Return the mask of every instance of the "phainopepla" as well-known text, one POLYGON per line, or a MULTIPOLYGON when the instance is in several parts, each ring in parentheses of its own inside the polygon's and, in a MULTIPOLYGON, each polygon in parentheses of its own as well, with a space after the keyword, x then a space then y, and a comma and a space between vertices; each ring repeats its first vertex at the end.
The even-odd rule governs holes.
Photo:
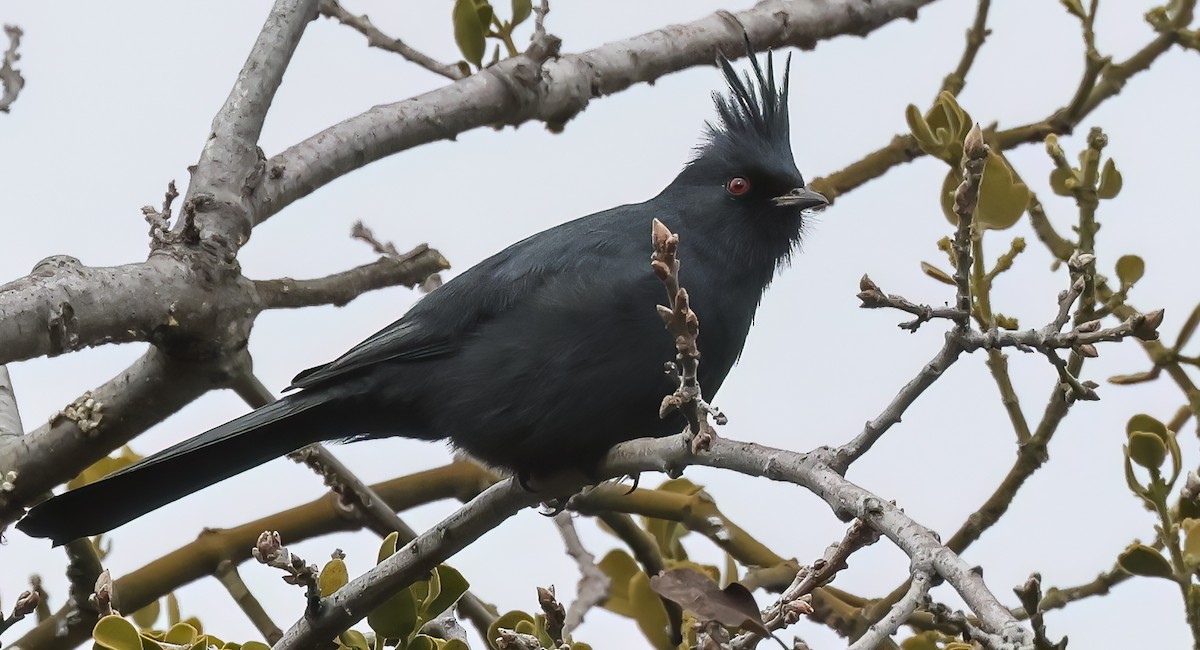
POLYGON ((299 373, 290 388, 298 391, 88 485, 35 506, 17 527, 31 535, 51 538, 56 544, 109 530, 193 492, 317 441, 401 436, 426 440, 447 439, 480 460, 513 471, 522 479, 568 468, 591 470, 613 444, 639 437, 671 435, 683 429, 683 417, 658 418, 659 403, 674 387, 662 370, 676 351, 655 310, 664 288, 649 268, 651 220, 657 217, 680 236, 683 282, 701 319, 699 382, 708 395, 715 394, 741 352, 763 292, 799 243, 806 210, 826 206, 826 198, 808 189, 792 158, 787 108, 789 56, 781 86, 777 86, 770 53, 765 73, 751 52, 753 75, 739 76, 723 56, 717 59, 729 86, 727 94, 713 93, 719 121, 707 124, 704 142, 676 178, 656 198, 583 217, 531 236, 476 265, 423 298, 401 318, 330 363, 299 373))

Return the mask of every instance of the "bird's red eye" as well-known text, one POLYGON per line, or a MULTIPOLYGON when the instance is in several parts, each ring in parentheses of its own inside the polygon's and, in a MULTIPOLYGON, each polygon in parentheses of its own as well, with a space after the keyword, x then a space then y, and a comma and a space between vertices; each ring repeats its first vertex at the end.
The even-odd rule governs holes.
POLYGON ((745 177, 735 177, 728 181, 726 188, 729 193, 735 196, 739 196, 747 193, 750 189, 750 183, 745 177))

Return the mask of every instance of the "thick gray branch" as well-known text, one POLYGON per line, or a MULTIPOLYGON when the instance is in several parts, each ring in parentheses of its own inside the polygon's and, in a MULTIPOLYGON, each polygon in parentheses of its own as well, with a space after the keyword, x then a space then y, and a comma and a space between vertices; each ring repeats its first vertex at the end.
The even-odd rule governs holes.
POLYGON ((184 204, 185 210, 194 210, 200 239, 221 256, 230 257, 248 239, 253 219, 247 197, 253 192, 263 172, 262 159, 257 144, 264 120, 306 26, 317 16, 318 0, 277 0, 274 5, 236 80, 226 101, 213 120, 211 131, 195 167, 184 204))
MULTIPOLYGON (((610 477, 646 471, 675 471, 689 464, 707 465, 801 485, 825 500, 839 516, 860 518, 892 541, 920 566, 928 566, 951 585, 979 618, 981 628, 1006 640, 1015 648, 1032 648, 1032 634, 990 593, 978 572, 940 543, 936 534, 912 520, 893 504, 846 480, 826 464, 827 450, 804 454, 718 438, 708 451, 698 455, 691 454, 681 435, 662 439, 641 439, 619 445, 610 452, 597 475, 610 477)), ((312 647, 318 640, 328 639, 358 621, 398 590, 425 575, 429 570, 523 508, 547 496, 569 493, 585 479, 563 479, 538 494, 529 493, 510 478, 493 486, 376 567, 324 600, 318 616, 299 620, 276 646, 276 650, 312 647)))
POLYGON ((670 26, 590 50, 581 54, 565 55, 542 63, 528 53, 501 62, 467 78, 425 94, 396 103, 376 107, 324 130, 267 161, 267 176, 254 195, 257 218, 262 221, 334 179, 384 157, 437 140, 452 139, 459 133, 483 126, 541 120, 556 129, 585 108, 591 99, 617 93, 639 82, 649 81, 693 66, 713 64, 718 50, 732 56, 744 54, 740 21, 756 48, 795 46, 810 49, 820 41, 847 34, 864 35, 899 17, 915 18, 917 10, 933 0, 828 0, 821 2, 790 2, 783 0, 765 0, 752 9, 732 14, 722 11, 692 23, 670 26))
POLYGON ((193 274, 184 263, 170 255, 157 254, 142 263, 113 267, 87 267, 71 256, 54 256, 37 263, 31 274, 0 287, 0 363, 57 355, 97 345, 179 337, 217 324, 210 319, 221 318, 214 306, 246 302, 247 296, 238 297, 227 291, 215 296, 215 289, 193 274))

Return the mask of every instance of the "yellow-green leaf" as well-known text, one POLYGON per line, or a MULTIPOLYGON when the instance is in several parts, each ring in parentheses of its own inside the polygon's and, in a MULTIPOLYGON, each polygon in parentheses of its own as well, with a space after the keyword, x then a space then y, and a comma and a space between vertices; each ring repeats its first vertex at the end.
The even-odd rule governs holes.
POLYGON ((338 638, 339 643, 343 646, 351 650, 372 650, 370 644, 364 634, 356 630, 346 630, 338 638))
POLYGON ((1154 417, 1147 414, 1136 414, 1127 421, 1126 432, 1130 435, 1136 431, 1141 431, 1154 433, 1165 441, 1168 435, 1168 431, 1165 425, 1154 417))
POLYGON ((200 635, 199 631, 193 626, 186 623, 180 623, 171 627, 166 633, 163 638, 163 642, 181 645, 194 643, 200 635))
POLYGON ((417 629, 418 615, 418 603, 411 588, 405 588, 393 596, 378 608, 369 614, 367 618, 369 626, 381 637, 406 640, 409 635, 417 629))
POLYGON ((439 650, 469 650, 469 646, 464 642, 458 639, 451 639, 444 643, 439 650))
POLYGON ((641 571, 635 560, 627 553, 619 549, 615 549, 608 552, 596 566, 610 578, 610 594, 608 599, 603 603, 603 607, 617 614, 628 617, 633 619, 634 615, 630 602, 628 586, 633 576, 641 571))
POLYGON ((424 634, 418 634, 406 645, 399 646, 404 648, 404 650, 437 650, 438 646, 433 638, 424 634))
MULTIPOLYGON (((264 643, 255 641, 250 641, 239 645, 241 650, 270 650, 270 646, 264 643)), ((354 633, 357 634, 361 637, 361 633, 354 633)), ((364 642, 365 644, 365 637, 364 642)))
POLYGON ((167 624, 169 628, 180 622, 181 618, 180 610, 178 600, 172 592, 166 596, 167 610, 167 624))
POLYGON ((1101 172, 1097 192, 1098 199, 1111 199, 1117 196, 1123 185, 1123 179, 1116 167, 1113 159, 1109 158, 1106 162, 1101 172))
POLYGON ((438 593, 428 598, 424 604, 424 609, 431 618, 452 607, 469 588, 469 583, 462 574, 452 567, 443 564, 437 567, 435 571, 441 588, 438 593))
POLYGON ((956 284, 952 276, 946 272, 930 263, 923 261, 920 264, 922 270, 925 274, 938 281, 951 286, 955 286, 956 284))
POLYGON ((981 183, 978 205, 975 215, 975 221, 985 228, 991 230, 1003 230, 1014 226, 1025 211, 1029 201, 1029 193, 1025 184, 1016 180, 1005 160, 995 153, 989 153, 981 183))
POLYGON ((109 615, 100 619, 95 626, 92 635, 96 645, 107 650, 142 650, 142 638, 137 629, 131 622, 117 615, 109 615))
POLYGON ((1166 458, 1167 450, 1166 443, 1158 436, 1153 433, 1138 431, 1129 434, 1128 454, 1133 461, 1147 469, 1160 469, 1166 458))
POLYGON ((915 105, 910 104, 906 107, 905 114, 906 120, 913 135, 922 151, 930 155, 940 157, 942 146, 938 143, 932 130, 928 123, 915 105))
POLYGON ((1173 573, 1172 568, 1167 560, 1157 551, 1151 547, 1140 544, 1133 544, 1120 554, 1118 561, 1119 566, 1129 574, 1148 577, 1172 578, 1173 573))
POLYGON ((1053 192, 1058 195, 1063 196, 1073 196, 1074 190, 1079 187, 1081 180, 1080 171, 1073 168, 1056 167, 1051 171, 1050 178, 1050 184, 1053 192))
POLYGON ((489 627, 486 640, 493 649, 497 649, 498 629, 503 628, 513 630, 517 629, 522 622, 532 625, 534 621, 533 617, 527 613, 517 610, 512 610, 497 618, 489 627))
POLYGON ((377 564, 381 563, 396 552, 397 548, 398 536, 398 532, 392 532, 383 540, 377 555, 377 564))
POLYGON ((532 0, 512 0, 512 19, 511 23, 514 27, 528 19, 532 12, 532 0))
POLYGON ((633 617, 640 629, 652 646, 658 650, 670 650, 674 648, 668 631, 669 623, 668 615, 660 597, 650 586, 649 577, 642 571, 633 576, 629 584, 630 603, 634 613, 633 617))
POLYGON ((131 617, 138 627, 145 629, 152 628, 159 618, 161 608, 160 601, 155 600, 148 605, 132 614, 131 617))
POLYGON ((1200 566, 1200 519, 1190 518, 1180 521, 1180 527, 1184 535, 1184 544, 1183 548, 1185 560, 1190 567, 1195 567, 1200 566))
POLYGON ((1124 255, 1117 260, 1116 267, 1116 272, 1118 277, 1123 285, 1128 286, 1132 285, 1144 276, 1145 264, 1142 258, 1136 255, 1124 255))
POLYGON ((1086 14, 1082 5, 1081 0, 1060 0, 1069 13, 1081 19, 1086 19, 1086 14))
POLYGON ((340 558, 334 558, 329 561, 320 572, 318 579, 318 585, 321 597, 327 597, 331 595, 343 586, 347 584, 349 579, 348 569, 344 561, 340 558))
POLYGON ((452 12, 452 17, 455 41, 466 60, 480 67, 485 48, 485 32, 474 0, 456 0, 452 12))

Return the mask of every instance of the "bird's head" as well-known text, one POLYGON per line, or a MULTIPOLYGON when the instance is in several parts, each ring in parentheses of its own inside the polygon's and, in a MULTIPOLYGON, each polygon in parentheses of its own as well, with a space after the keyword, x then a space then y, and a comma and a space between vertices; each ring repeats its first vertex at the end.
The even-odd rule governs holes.
POLYGON ((828 203, 824 196, 808 188, 793 159, 787 106, 790 54, 786 60, 781 85, 776 83, 772 54, 768 53, 765 72, 750 50, 751 71, 739 76, 725 56, 717 58, 729 86, 726 93, 713 93, 718 119, 707 123, 704 141, 668 190, 677 196, 686 194, 688 205, 719 210, 725 217, 747 219, 766 230, 783 235, 793 243, 798 240, 804 213, 825 207, 828 203))

